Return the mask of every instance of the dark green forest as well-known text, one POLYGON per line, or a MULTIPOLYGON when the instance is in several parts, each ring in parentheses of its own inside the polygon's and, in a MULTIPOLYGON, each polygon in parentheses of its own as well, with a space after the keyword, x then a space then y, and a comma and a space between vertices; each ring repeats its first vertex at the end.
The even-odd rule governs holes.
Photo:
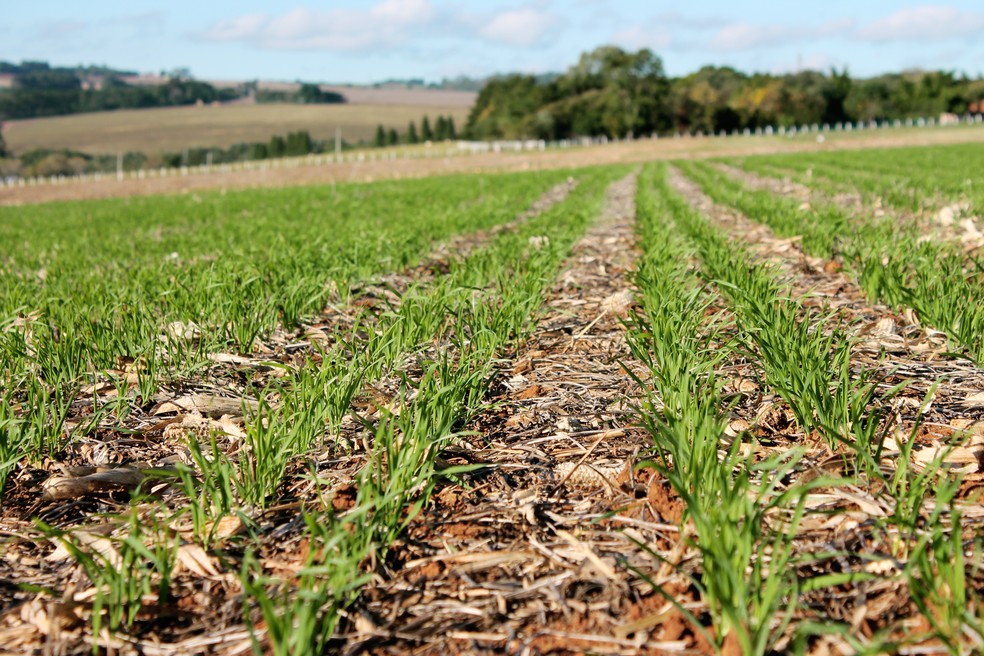
POLYGON ((30 118, 119 109, 157 107, 193 104, 200 101, 206 103, 233 99, 240 94, 235 90, 218 90, 206 83, 176 76, 170 78, 160 86, 129 86, 118 78, 126 73, 99 69, 95 73, 86 68, 53 68, 42 62, 25 62, 18 66, 3 61, 0 71, 15 74, 13 88, 0 91, 0 119, 30 118), (96 75, 101 79, 101 88, 86 88, 84 83, 88 77, 96 75))
POLYGON ((608 46, 583 54, 577 63, 561 75, 549 78, 515 74, 492 78, 481 90, 464 129, 467 136, 476 139, 507 139, 534 138, 552 140, 583 136, 607 136, 615 139, 633 135, 734 131, 750 128, 929 117, 948 112, 959 114, 984 112, 984 81, 945 71, 915 71, 883 75, 868 79, 852 79, 847 70, 826 72, 806 71, 785 75, 747 74, 728 67, 707 66, 688 76, 670 79, 665 73, 661 59, 648 49, 632 52, 608 46))
POLYGON ((343 103, 345 98, 337 93, 323 91, 315 84, 301 84, 297 91, 273 91, 257 89, 257 82, 246 82, 238 88, 218 89, 207 83, 193 79, 185 68, 167 74, 166 82, 160 85, 129 85, 121 78, 133 72, 117 71, 104 67, 80 67, 74 68, 52 67, 45 62, 23 62, 19 65, 0 61, 0 73, 14 74, 14 85, 8 89, 0 89, 0 120, 7 120, 64 115, 86 112, 188 105, 199 103, 223 102, 253 94, 257 102, 326 103, 343 103), (99 85, 90 84, 93 79, 98 79, 99 85))

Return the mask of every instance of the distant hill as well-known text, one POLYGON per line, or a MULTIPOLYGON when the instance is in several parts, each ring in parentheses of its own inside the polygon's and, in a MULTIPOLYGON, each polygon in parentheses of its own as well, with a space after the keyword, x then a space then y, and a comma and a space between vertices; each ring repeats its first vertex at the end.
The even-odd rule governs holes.
MULTIPOLYGON (((348 104, 367 105, 392 105, 409 107, 460 108, 470 108, 474 103, 477 96, 477 91, 448 89, 405 83, 397 80, 369 85, 317 84, 323 92, 340 94, 348 104)), ((271 81, 258 81, 248 82, 228 80, 206 80, 206 82, 217 89, 229 89, 238 88, 244 85, 255 85, 256 92, 295 93, 301 89, 301 82, 271 81)))
POLYGON ((240 104, 269 103, 322 104, 346 102, 361 105, 466 109, 472 106, 484 81, 463 77, 427 84, 420 80, 391 80, 369 85, 332 84, 300 81, 238 80, 195 80, 188 68, 178 68, 168 71, 142 73, 103 66, 56 67, 42 61, 23 61, 19 64, 0 61, 0 120, 33 118, 110 110, 176 106, 206 103, 240 104))
POLYGON ((439 116, 451 116, 457 125, 463 125, 467 119, 468 107, 417 104, 256 104, 252 103, 158 108, 85 113, 67 116, 6 121, 3 132, 8 149, 18 156, 34 149, 68 149, 96 155, 135 151, 151 154, 197 147, 228 147, 234 144, 267 140, 274 136, 305 129, 317 140, 333 139, 336 128, 340 129, 342 138, 349 143, 372 140, 379 126, 403 133, 412 120, 419 126, 424 116, 429 116, 431 123, 439 116))

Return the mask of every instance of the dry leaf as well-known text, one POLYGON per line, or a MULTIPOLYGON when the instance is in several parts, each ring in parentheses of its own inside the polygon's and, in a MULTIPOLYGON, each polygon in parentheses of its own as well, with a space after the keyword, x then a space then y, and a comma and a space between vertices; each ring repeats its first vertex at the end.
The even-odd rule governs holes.
POLYGON ((128 465, 114 468, 86 468, 84 473, 78 471, 72 472, 65 476, 50 476, 42 485, 44 499, 51 500, 76 499, 82 497, 125 490, 132 490, 141 484, 147 477, 142 469, 128 465))
POLYGON ((168 338, 187 341, 194 341, 200 338, 201 334, 201 330, 198 325, 191 321, 188 322, 176 321, 169 324, 165 327, 163 338, 168 340, 168 338))
POLYGON ((918 468, 922 469, 938 463, 942 464, 948 472, 964 474, 980 471, 980 462, 984 456, 984 446, 978 445, 967 447, 949 447, 941 445, 912 452, 913 464, 918 468))
POLYGON ((619 317, 626 317, 634 302, 634 297, 631 291, 627 290, 622 290, 611 295, 604 299, 602 303, 602 308, 606 311, 611 313, 619 317))
POLYGON ((218 419, 224 415, 241 416, 244 409, 250 412, 255 412, 258 408, 258 404, 254 401, 243 399, 200 394, 191 394, 161 403, 153 410, 153 414, 158 415, 173 412, 177 413, 188 412, 197 412, 204 416, 218 419))
POLYGON ((180 546, 177 555, 178 564, 193 573, 201 577, 218 577, 220 574, 213 562, 213 559, 197 544, 188 543, 180 546))
POLYGON ((234 515, 228 515, 221 518, 216 523, 208 523, 205 530, 218 540, 223 540, 239 533, 246 527, 240 518, 234 515))
POLYGON ((959 403, 969 409, 973 409, 984 408, 984 392, 979 392, 975 393, 969 394, 959 403))
POLYGON ((237 355, 226 353, 213 353, 208 356, 209 359, 214 362, 223 364, 244 365, 250 364, 253 361, 249 358, 237 355))

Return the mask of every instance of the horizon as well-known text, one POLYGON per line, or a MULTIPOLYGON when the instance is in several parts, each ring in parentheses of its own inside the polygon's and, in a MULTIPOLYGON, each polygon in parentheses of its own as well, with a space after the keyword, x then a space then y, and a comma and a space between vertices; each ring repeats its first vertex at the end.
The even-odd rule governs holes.
POLYGON ((372 85, 392 80, 423 80, 425 85, 462 76, 479 79, 506 73, 561 73, 575 63, 580 54, 606 44, 632 50, 649 48, 662 59, 667 75, 680 78, 707 66, 728 66, 746 73, 784 74, 805 70, 847 69, 852 77, 863 78, 909 70, 948 70, 978 78, 984 69, 984 42, 974 38, 984 32, 984 14, 973 1, 897 3, 879 0, 863 5, 836 0, 823 6, 775 9, 760 0, 729 4, 716 0, 697 11, 668 9, 669 4, 595 0, 538 0, 487 5, 419 0, 378 0, 372 3, 342 2, 281 5, 255 0, 239 3, 221 1, 203 7, 184 1, 145 3, 139 14, 117 0, 84 7, 59 0, 44 7, 20 6, 0 30, 0 61, 39 60, 66 67, 97 65, 149 74, 186 68, 199 80, 313 81, 328 84, 372 85))

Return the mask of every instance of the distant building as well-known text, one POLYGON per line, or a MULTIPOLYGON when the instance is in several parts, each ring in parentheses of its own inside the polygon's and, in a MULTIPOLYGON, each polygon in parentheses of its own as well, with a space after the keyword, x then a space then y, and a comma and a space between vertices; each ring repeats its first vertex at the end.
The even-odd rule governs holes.
POLYGON ((12 88, 14 84, 16 77, 13 73, 0 73, 0 89, 12 88))
POLYGON ((83 90, 100 91, 103 89, 106 77, 97 75, 90 75, 82 78, 80 85, 83 90))
POLYGON ((168 83, 169 78, 155 74, 140 74, 136 75, 127 75, 119 76, 120 81, 128 85, 137 86, 162 86, 168 83))

